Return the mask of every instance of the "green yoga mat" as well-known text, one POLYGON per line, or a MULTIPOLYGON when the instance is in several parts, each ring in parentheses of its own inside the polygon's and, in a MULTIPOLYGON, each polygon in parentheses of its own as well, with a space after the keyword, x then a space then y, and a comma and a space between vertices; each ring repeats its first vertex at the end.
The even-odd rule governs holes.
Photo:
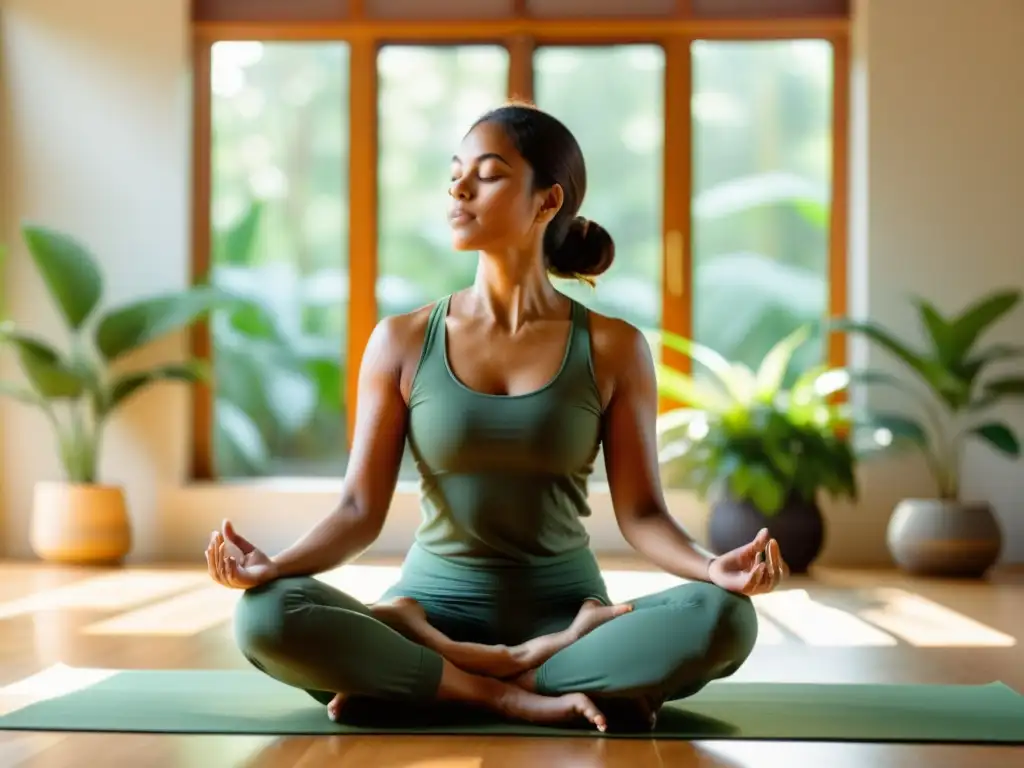
MULTIPOLYGON (((0 729, 211 734, 301 735, 374 734, 577 736, 584 734, 607 738, 651 738, 651 732, 600 734, 594 729, 542 727, 497 721, 488 715, 432 705, 414 713, 390 704, 381 706, 352 700, 345 708, 345 722, 337 725, 327 718, 325 708, 302 691, 291 689, 255 671, 234 670, 121 671, 89 687, 50 700, 39 702, 0 717, 0 729)), ((970 686, 948 685, 800 684, 720 681, 687 700, 666 705, 660 714, 655 739, 741 739, 1024 744, 1024 698, 1002 683, 970 686)))

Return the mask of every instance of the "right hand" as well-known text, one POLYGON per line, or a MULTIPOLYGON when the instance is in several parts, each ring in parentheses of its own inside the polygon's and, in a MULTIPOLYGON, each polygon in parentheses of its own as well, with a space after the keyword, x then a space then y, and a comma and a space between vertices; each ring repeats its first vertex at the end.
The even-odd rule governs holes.
POLYGON ((244 589, 252 588, 273 580, 278 577, 276 564, 264 553, 236 532, 230 522, 225 520, 220 531, 214 531, 205 552, 209 575, 218 583, 231 588, 244 589))

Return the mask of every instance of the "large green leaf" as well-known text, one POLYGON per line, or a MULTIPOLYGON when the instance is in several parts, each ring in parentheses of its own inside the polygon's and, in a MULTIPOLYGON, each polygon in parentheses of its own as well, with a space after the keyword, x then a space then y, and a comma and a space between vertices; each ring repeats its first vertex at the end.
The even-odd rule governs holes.
POLYGON ((944 400, 955 407, 966 401, 967 393, 966 385, 956 376, 937 362, 912 349, 884 327, 873 321, 857 321, 849 319, 840 319, 830 324, 837 331, 861 333, 887 350, 911 368, 944 400))
POLYGON ((713 349, 694 341, 670 332, 662 331, 657 335, 664 346, 685 355, 703 366, 717 378, 727 392, 737 399, 742 400, 748 399, 751 393, 752 374, 741 366, 735 365, 713 349))
POLYGON ((1010 376, 1001 378, 994 379, 985 383, 984 388, 986 392, 997 397, 1024 395, 1024 377, 1020 376, 1010 376))
POLYGON ((269 460, 270 452, 258 428, 247 414, 233 403, 222 398, 218 398, 215 404, 215 431, 220 450, 254 470, 262 470, 269 460))
POLYGON ((1024 357, 1024 347, 1006 344, 994 344, 968 358, 957 366, 956 374, 970 387, 980 374, 988 365, 1024 357))
POLYGON ((726 396, 691 376, 675 370, 660 363, 657 367, 658 389, 660 393, 683 404, 717 413, 723 412, 730 407, 731 402, 726 396))
POLYGON ((1020 444, 1012 430, 1005 424, 997 422, 991 422, 978 425, 965 431, 969 434, 973 434, 987 442, 995 449, 1011 457, 1016 458, 1020 456, 1020 444))
POLYGON ((87 377, 73 365, 63 360, 59 352, 45 342, 19 332, 10 323, 0 324, 0 343, 8 343, 16 348, 19 361, 26 376, 37 393, 47 399, 74 399, 79 397, 85 392, 88 381, 87 377))
POLYGON ((167 364, 145 371, 127 373, 120 376, 111 384, 104 410, 110 412, 122 404, 132 396, 148 385, 161 381, 177 381, 191 383, 201 382, 205 379, 207 371, 206 366, 197 362, 167 364))
POLYGON ((802 326, 776 343, 763 358, 756 375, 755 392, 755 398, 762 402, 772 402, 778 395, 791 360, 797 348, 807 341, 811 330, 806 326, 802 326))
POLYGON ((782 484, 769 469, 759 464, 752 463, 740 465, 729 477, 729 489, 734 498, 749 500, 764 516, 772 516, 780 510, 786 499, 785 489, 782 484))
POLYGON ((951 343, 952 329, 947 321, 933 304, 922 298, 918 297, 915 301, 924 326, 930 336, 937 359, 946 367, 956 362, 957 357, 950 357, 954 350, 951 343))
POLYGON ((970 305, 951 324, 948 349, 944 350, 943 359, 958 361, 962 360, 985 330, 1016 306, 1022 295, 1019 290, 997 292, 970 305))
POLYGON ((215 253, 214 263, 218 265, 250 265, 253 261, 253 247, 257 239, 264 208, 262 202, 257 201, 250 204, 239 218, 235 222, 216 238, 214 245, 215 253))
POLYGON ((239 304, 240 300, 218 289, 202 286, 176 293, 162 295, 135 302, 112 310, 105 314, 96 329, 96 345, 106 360, 111 361, 131 351, 150 343, 171 332, 176 331, 191 324, 214 309, 227 307, 239 304))
POLYGON ((99 303, 103 288, 102 277, 96 262, 84 245, 67 235, 39 225, 26 224, 22 229, 23 237, 30 253, 46 285, 70 327, 76 330, 82 326, 99 303))

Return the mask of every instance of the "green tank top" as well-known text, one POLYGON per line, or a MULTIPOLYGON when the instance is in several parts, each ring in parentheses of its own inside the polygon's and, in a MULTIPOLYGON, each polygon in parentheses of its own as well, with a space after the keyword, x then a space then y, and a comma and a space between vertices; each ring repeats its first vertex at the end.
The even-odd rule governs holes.
POLYGON ((590 515, 586 488, 600 444, 602 409, 592 363, 587 309, 572 299, 571 330, 559 372, 542 388, 522 395, 495 395, 474 391, 457 379, 449 365, 445 322, 451 297, 447 296, 433 306, 411 391, 408 436, 410 449, 421 477, 421 523, 416 534, 416 545, 433 554, 476 562, 541 562, 589 548, 589 538, 581 518, 590 515))

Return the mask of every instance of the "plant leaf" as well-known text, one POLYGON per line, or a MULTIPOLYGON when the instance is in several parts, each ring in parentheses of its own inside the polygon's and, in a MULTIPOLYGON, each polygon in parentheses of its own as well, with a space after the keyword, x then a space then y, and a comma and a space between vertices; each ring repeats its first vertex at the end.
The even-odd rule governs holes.
POLYGON ((952 329, 950 325, 933 304, 922 298, 918 297, 915 302, 923 324, 931 339, 936 356, 943 365, 948 366, 956 362, 957 358, 948 356, 953 353, 953 347, 951 343, 952 329))
POLYGON ((108 362, 149 343, 167 334, 187 326, 214 309, 229 307, 242 301, 218 289, 202 286, 171 294, 166 294, 134 302, 112 310, 104 315, 96 329, 95 339, 97 347, 108 362))
POLYGON ((0 381, 0 396, 6 396, 26 404, 44 407, 46 402, 41 396, 31 390, 20 386, 11 382, 0 381))
POLYGON ((16 347, 20 364, 33 389, 45 399, 74 399, 80 397, 86 389, 87 379, 72 365, 64 361, 56 350, 44 342, 16 331, 10 323, 0 326, 0 342, 10 343, 16 347))
POLYGON ((951 324, 948 350, 946 354, 951 361, 961 361, 985 330, 1013 308, 1020 300, 1022 295, 1020 290, 1000 291, 978 301, 968 307, 951 324))
POLYGON ((226 264, 245 265, 253 263, 253 247, 257 238, 264 208, 262 201, 253 201, 245 210, 242 215, 225 230, 216 240, 214 245, 216 253, 213 263, 220 265, 226 264))
POLYGON ((806 342, 810 335, 810 328, 806 326, 801 326, 775 344, 763 358, 756 374, 754 398, 762 402, 771 402, 776 398, 782 385, 785 375, 796 349, 806 342))
MULTIPOLYGON (((920 421, 912 417, 894 413, 877 411, 853 420, 856 427, 873 429, 877 432, 883 430, 887 431, 891 437, 891 444, 906 442, 923 448, 929 445, 929 434, 920 421)), ((877 444, 883 448, 889 447, 883 441, 877 444)))
POLYGON ((1002 344, 994 344, 969 358, 958 366, 956 372, 959 377, 970 387, 984 368, 990 364, 1004 361, 1024 356, 1024 347, 1002 344))
POLYGON ((856 321, 844 318, 833 322, 831 327, 839 331, 861 333, 887 350, 911 368, 945 401, 955 407, 966 401, 967 387, 964 382, 937 362, 926 357, 910 348, 884 327, 872 321, 856 321))
POLYGON ((31 255, 45 283, 71 329, 77 330, 84 324, 99 303, 103 288, 102 277, 95 259, 84 246, 70 236, 39 225, 26 224, 22 228, 22 234, 31 255))
POLYGON ((215 429, 218 442, 226 449, 237 456, 251 468, 258 470, 263 468, 269 460, 269 451, 259 429, 246 412, 227 399, 217 398, 215 405, 215 429))
POLYGON ((703 366, 716 377, 725 389, 737 399, 742 399, 743 386, 736 371, 736 366, 719 353, 708 347, 674 333, 663 331, 659 331, 658 336, 663 346, 685 355, 703 366))
POLYGON ((164 364, 148 371, 134 372, 121 375, 111 384, 108 396, 105 403, 104 412, 108 413, 121 405, 133 395, 146 386, 159 381, 178 381, 190 383, 196 383, 204 380, 207 374, 206 366, 197 362, 164 364))
POLYGON ((1012 376, 991 380, 985 384, 985 390, 990 393, 997 396, 1016 395, 1024 395, 1024 377, 1018 376, 1012 376))
POLYGON ((717 413, 723 412, 731 406, 731 401, 721 393, 706 385, 696 380, 690 375, 682 373, 660 363, 656 368, 658 388, 660 393, 685 405, 717 413))
POLYGON ((997 422, 991 422, 978 425, 965 431, 969 434, 973 434, 986 441, 994 448, 1006 455, 1015 458, 1020 457, 1020 444, 1014 433, 1007 425, 997 422))

